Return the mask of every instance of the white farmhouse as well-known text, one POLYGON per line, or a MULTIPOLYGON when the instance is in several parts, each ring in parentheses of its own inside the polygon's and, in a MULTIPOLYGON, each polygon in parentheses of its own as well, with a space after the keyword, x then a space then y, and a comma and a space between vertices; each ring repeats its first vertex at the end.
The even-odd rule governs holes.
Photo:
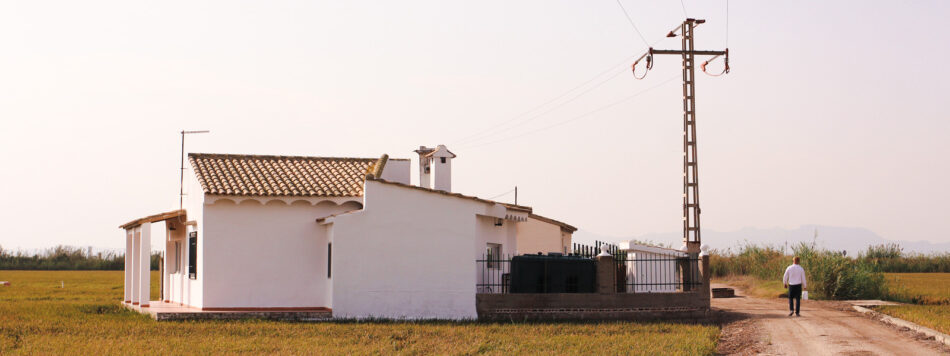
POLYGON ((486 253, 506 254, 567 251, 575 227, 534 214, 529 207, 507 204, 451 192, 451 162, 456 156, 442 146, 419 149, 419 185, 410 185, 410 160, 402 159, 343 158, 214 154, 188 154, 192 171, 184 176, 184 196, 181 209, 134 220, 121 226, 127 239, 125 302, 137 309, 173 306, 185 311, 332 311, 333 317, 352 318, 370 317, 467 319, 476 318, 476 285, 481 281, 475 261, 486 253), (152 239, 163 241, 164 255, 160 301, 149 301, 148 258, 152 239))

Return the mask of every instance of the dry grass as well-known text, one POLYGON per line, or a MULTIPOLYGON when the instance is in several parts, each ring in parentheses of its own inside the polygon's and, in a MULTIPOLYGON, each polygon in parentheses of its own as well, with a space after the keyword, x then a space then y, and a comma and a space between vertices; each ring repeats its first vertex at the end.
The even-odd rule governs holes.
POLYGON ((913 322, 946 333, 950 333, 950 273, 885 273, 888 284, 888 294, 890 299, 912 304, 879 307, 875 309, 892 316, 913 322))
POLYGON ((945 304, 950 304, 950 273, 886 273, 885 275, 888 285, 888 290, 889 299, 908 303, 932 305, 945 304))
MULTIPOLYGON (((0 354, 204 354, 235 353, 348 354, 576 354, 588 353, 623 354, 710 354, 714 352, 719 334, 717 326, 671 323, 516 323, 512 324, 431 322, 337 322, 297 323, 249 320, 243 321, 156 322, 145 316, 128 311, 118 305, 123 293, 122 271, 0 271, 0 280, 12 281, 12 286, 0 287, 0 354), (66 285, 60 289, 60 280, 66 285)), ((153 299, 157 299, 157 286, 152 285, 153 299)))
POLYGON ((946 334, 950 334, 950 305, 899 305, 897 306, 885 306, 877 307, 876 310, 895 317, 937 330, 946 334))
POLYGON ((732 275, 724 277, 713 279, 711 283, 725 284, 742 290, 745 295, 763 298, 772 298, 787 297, 787 291, 780 280, 773 280, 765 281, 753 276, 745 275, 732 275))

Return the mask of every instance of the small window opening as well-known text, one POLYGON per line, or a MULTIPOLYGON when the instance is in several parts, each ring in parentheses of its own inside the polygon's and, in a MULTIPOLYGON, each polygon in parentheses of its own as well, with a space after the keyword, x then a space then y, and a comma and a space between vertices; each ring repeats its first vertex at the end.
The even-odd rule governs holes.
POLYGON ((441 164, 442 162, 443 164, 446 163, 446 158, 444 157, 440 157, 441 164))
POLYGON ((328 243, 327 256, 327 278, 331 278, 332 257, 332 243, 328 243))
POLYGON ((181 264, 181 241, 174 241, 174 257, 172 265, 172 271, 169 273, 179 273, 181 264))
POLYGON ((501 248, 501 244, 489 243, 488 242, 486 251, 488 264, 488 268, 496 269, 500 268, 501 248))
POLYGON ((189 233, 188 269, 189 277, 191 279, 197 279, 197 232, 193 232, 195 231, 189 233))

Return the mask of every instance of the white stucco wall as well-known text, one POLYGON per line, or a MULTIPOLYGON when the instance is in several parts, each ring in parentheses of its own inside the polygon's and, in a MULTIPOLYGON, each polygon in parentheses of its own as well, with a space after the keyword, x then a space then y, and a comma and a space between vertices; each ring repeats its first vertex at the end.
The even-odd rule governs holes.
POLYGON ((432 186, 434 189, 452 192, 452 184, 451 169, 452 159, 451 157, 442 157, 446 155, 438 155, 438 152, 437 155, 433 157, 432 166, 432 186), (444 163, 442 162, 442 158, 446 159, 444 163))
POLYGON ((478 215, 504 216, 505 208, 487 203, 373 181, 367 181, 365 187, 365 206, 361 211, 334 217, 325 223, 332 229, 333 249, 332 272, 333 316, 343 318, 365 318, 372 317, 422 319, 430 318, 447 319, 472 319, 477 317, 475 306, 475 257, 484 252, 486 241, 499 241, 505 244, 514 244, 515 223, 506 221, 507 227, 496 228, 491 218, 479 219, 478 215))
POLYGON ((409 185, 410 183, 411 162, 407 159, 389 159, 384 168, 383 173, 381 178, 385 180, 409 185))
MULTIPOLYGON (((310 206, 302 201, 294 203, 295 199, 280 198, 263 206, 269 199, 254 198, 249 200, 216 196, 206 197, 196 177, 190 170, 185 173, 183 207, 188 214, 187 220, 198 223, 169 234, 164 230, 152 233, 154 245, 164 248, 166 259, 174 258, 174 242, 179 241, 180 256, 177 272, 167 269, 165 277, 167 293, 162 297, 172 302, 199 308, 258 307, 312 307, 329 306, 331 294, 326 277, 326 226, 315 226, 314 219, 360 208, 361 198, 331 198, 332 202, 318 204, 319 198, 306 199, 310 206), (197 279, 188 279, 188 246, 187 233, 191 231, 198 231, 198 252, 197 279), (269 240, 263 236, 283 236, 284 240, 269 240), (211 221, 205 220, 206 212, 211 214, 211 221), (267 265, 258 269, 250 266, 256 265, 267 265)), ((390 159, 384 171, 383 180, 410 184, 410 160, 390 159)))
MULTIPOLYGON (((517 242, 517 233, 520 223, 508 220, 502 220, 502 226, 496 226, 498 218, 482 215, 477 215, 476 224, 475 254, 472 258, 476 283, 481 284, 487 283, 496 284, 501 283, 503 274, 510 272, 510 265, 503 263, 498 264, 498 268, 488 268, 485 262, 476 265, 475 260, 485 260, 487 256, 487 248, 489 243, 501 245, 501 255, 492 258, 509 259, 516 254, 517 242)), ((488 290, 500 288, 497 286, 486 286, 476 292, 481 293, 500 292, 497 290, 488 290)))
POLYGON ((204 250, 203 237, 204 194, 196 177, 187 170, 184 178, 183 187, 184 195, 182 206, 187 212, 187 221, 193 221, 198 222, 196 226, 181 227, 170 234, 152 235, 165 237, 165 243, 160 244, 165 247, 166 259, 173 257, 175 252, 171 248, 177 240, 181 247, 178 273, 167 272, 168 301, 198 308, 203 307, 202 294, 203 261, 202 254, 204 250), (191 231, 198 231, 198 279, 192 280, 188 278, 188 257, 187 234, 191 231))
POLYGON ((561 238, 561 243, 563 247, 563 253, 568 254, 566 253, 571 253, 572 245, 572 234, 573 233, 562 230, 560 234, 561 238))
POLYGON ((218 199, 212 204, 205 205, 204 221, 203 286, 203 307, 208 308, 292 308, 330 307, 326 292, 330 285, 327 276, 327 243, 326 228, 315 223, 316 218, 360 208, 354 201, 340 205, 330 202, 322 202, 312 206, 310 201, 300 200, 288 204, 277 199, 263 204, 256 200, 245 200, 239 203, 226 199, 218 199))
POLYGON ((566 253, 565 249, 568 245, 570 240, 570 234, 563 233, 559 225, 550 223, 529 217, 528 221, 519 224, 517 234, 518 254, 535 254, 539 252, 546 254, 550 252, 555 252, 566 253))

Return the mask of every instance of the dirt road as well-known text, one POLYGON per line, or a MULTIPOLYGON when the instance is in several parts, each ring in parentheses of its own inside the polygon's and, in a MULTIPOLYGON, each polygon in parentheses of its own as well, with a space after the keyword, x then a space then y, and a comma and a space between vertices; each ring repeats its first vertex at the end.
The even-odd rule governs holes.
MULTIPOLYGON (((787 300, 746 297, 741 296, 734 298, 713 299, 712 307, 726 313, 743 316, 748 318, 724 329, 724 338, 731 338, 734 345, 724 352, 742 354, 812 355, 945 355, 947 350, 931 342, 916 339, 911 333, 903 332, 849 310, 848 306, 835 302, 803 301, 800 317, 789 317, 787 300)), ((742 292, 737 289, 737 296, 742 292)))

